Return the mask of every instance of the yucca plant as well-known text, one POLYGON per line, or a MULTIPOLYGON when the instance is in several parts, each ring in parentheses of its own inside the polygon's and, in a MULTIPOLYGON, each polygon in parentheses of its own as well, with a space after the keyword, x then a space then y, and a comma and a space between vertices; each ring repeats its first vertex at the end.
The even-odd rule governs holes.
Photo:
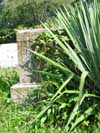
POLYGON ((100 34, 99 13, 99 9, 96 1, 95 1, 89 5, 86 2, 85 4, 81 2, 80 3, 80 7, 77 7, 77 4, 75 10, 76 13, 71 12, 71 10, 68 11, 66 7, 65 6, 63 11, 62 9, 56 11, 57 18, 56 19, 56 23, 55 27, 58 27, 56 26, 61 25, 64 29, 66 31, 66 35, 68 35, 74 46, 74 50, 71 45, 70 45, 65 41, 63 39, 61 40, 49 29, 45 26, 45 27, 48 31, 54 38, 56 41, 62 48, 65 52, 71 59, 75 64, 77 67, 81 72, 88 71, 89 71, 89 75, 90 77, 99 88, 100 86, 100 70, 99 72, 100 66, 100 34))
MULTIPOLYGON (((99 93, 100 93, 100 70, 99 72, 100 64, 100 55, 99 57, 100 49, 100 38, 99 15, 99 9, 97 4, 95 0, 94 2, 89 5, 86 3, 80 2, 80 6, 76 6, 74 14, 71 10, 69 10, 65 7, 62 9, 56 11, 56 15, 57 15, 56 19, 56 23, 54 23, 55 27, 58 27, 59 25, 65 30, 66 34, 72 42, 73 46, 68 43, 67 41, 62 38, 59 38, 51 29, 50 30, 46 24, 43 24, 45 28, 46 28, 48 32, 54 39, 57 43, 63 50, 66 54, 72 61, 76 65, 72 67, 77 67, 77 68, 82 74, 81 78, 79 78, 79 75, 75 75, 75 73, 66 66, 58 63, 49 58, 44 56, 39 53, 30 50, 31 52, 47 61, 57 67, 64 71, 66 74, 66 80, 61 86, 54 96, 52 97, 50 102, 47 107, 38 114, 36 118, 31 122, 33 122, 40 118, 54 103, 57 100, 65 93, 75 93, 75 90, 67 90, 63 92, 62 90, 67 86, 74 77, 78 79, 80 79, 79 94, 77 101, 69 117, 66 125, 65 126, 65 132, 70 132, 93 111, 93 107, 92 106, 87 108, 79 117, 78 114, 80 114, 80 107, 84 101, 85 97, 100 97, 92 94, 88 94, 88 89, 84 91, 85 78, 88 76, 93 83, 94 83, 96 87, 94 92, 94 94, 97 88, 99 93)), ((94 108, 97 105, 95 104, 94 108)))

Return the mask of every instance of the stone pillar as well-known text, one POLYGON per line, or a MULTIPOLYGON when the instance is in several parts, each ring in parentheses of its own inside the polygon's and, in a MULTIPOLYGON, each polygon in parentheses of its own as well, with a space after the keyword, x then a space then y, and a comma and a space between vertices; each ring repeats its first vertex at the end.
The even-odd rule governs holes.
POLYGON ((24 99, 28 92, 32 90, 32 88, 36 87, 40 84, 38 83, 37 82, 37 78, 38 78, 36 74, 37 73, 33 73, 32 75, 31 71, 35 69, 35 64, 34 66, 35 62, 34 57, 31 52, 28 51, 28 49, 30 49, 32 45, 32 40, 36 38, 40 33, 45 32, 45 29, 41 28, 42 29, 38 28, 40 29, 24 30, 22 30, 18 31, 16 35, 17 39, 18 56, 18 60, 19 64, 18 67, 20 76, 19 79, 20 79, 20 83, 16 84, 11 87, 11 96, 14 101, 22 101, 24 99))

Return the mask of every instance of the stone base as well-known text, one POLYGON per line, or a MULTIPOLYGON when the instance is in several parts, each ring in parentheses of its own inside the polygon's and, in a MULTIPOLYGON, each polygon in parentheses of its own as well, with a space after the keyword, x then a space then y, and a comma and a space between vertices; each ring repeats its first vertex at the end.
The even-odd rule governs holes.
POLYGON ((27 95, 27 94, 33 90, 33 88, 35 88, 39 86, 39 84, 35 83, 20 83, 13 85, 11 88, 11 96, 13 100, 13 101, 17 102, 18 101, 23 101, 27 95))

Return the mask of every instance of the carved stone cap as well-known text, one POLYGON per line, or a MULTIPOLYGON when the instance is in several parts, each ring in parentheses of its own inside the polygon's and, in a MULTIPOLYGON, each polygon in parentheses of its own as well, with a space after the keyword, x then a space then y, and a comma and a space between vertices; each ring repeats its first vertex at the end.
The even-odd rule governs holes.
MULTIPOLYGON (((48 31, 44 28, 38 28, 36 29, 30 29, 22 30, 18 30, 16 34, 17 40, 17 42, 21 42, 33 40, 31 39, 34 38, 38 35, 43 32, 47 32, 48 31)), ((58 30, 62 30, 63 28, 64 27, 60 27, 56 28, 49 28, 54 31, 58 30)))
POLYGON ((37 35, 38 35, 43 32, 46 32, 46 29, 42 28, 37 28, 39 29, 31 29, 21 30, 17 31, 16 35, 17 37, 17 42, 29 41, 33 39, 32 38, 36 36, 37 35))

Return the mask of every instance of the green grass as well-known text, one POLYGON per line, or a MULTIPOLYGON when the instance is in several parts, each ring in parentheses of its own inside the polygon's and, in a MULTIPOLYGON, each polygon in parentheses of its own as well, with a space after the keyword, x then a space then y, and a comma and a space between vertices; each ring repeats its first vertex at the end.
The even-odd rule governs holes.
MULTIPOLYGON (((0 132, 3 133, 11 133, 15 132, 22 133, 65 133, 64 131, 64 127, 58 126, 60 127, 54 127, 54 125, 52 124, 46 124, 46 123, 38 127, 39 123, 37 123, 34 128, 32 126, 34 125, 30 124, 31 119, 32 121, 34 117, 37 113, 33 106, 31 104, 29 107, 29 105, 17 104, 13 103, 10 98, 8 98, 4 93, 1 98, 0 96, 0 132)), ((84 121, 78 128, 77 127, 73 133, 99 133, 100 131, 99 121, 98 123, 95 122, 91 124, 90 125, 89 121, 84 121)), ((100 113, 99 114, 100 116, 100 113)))
POLYGON ((8 91, 9 92, 10 91, 10 87, 14 84, 16 84, 19 80, 19 78, 18 74, 19 76, 18 71, 16 68, 0 68, 0 90, 5 91, 3 92, 8 91))

